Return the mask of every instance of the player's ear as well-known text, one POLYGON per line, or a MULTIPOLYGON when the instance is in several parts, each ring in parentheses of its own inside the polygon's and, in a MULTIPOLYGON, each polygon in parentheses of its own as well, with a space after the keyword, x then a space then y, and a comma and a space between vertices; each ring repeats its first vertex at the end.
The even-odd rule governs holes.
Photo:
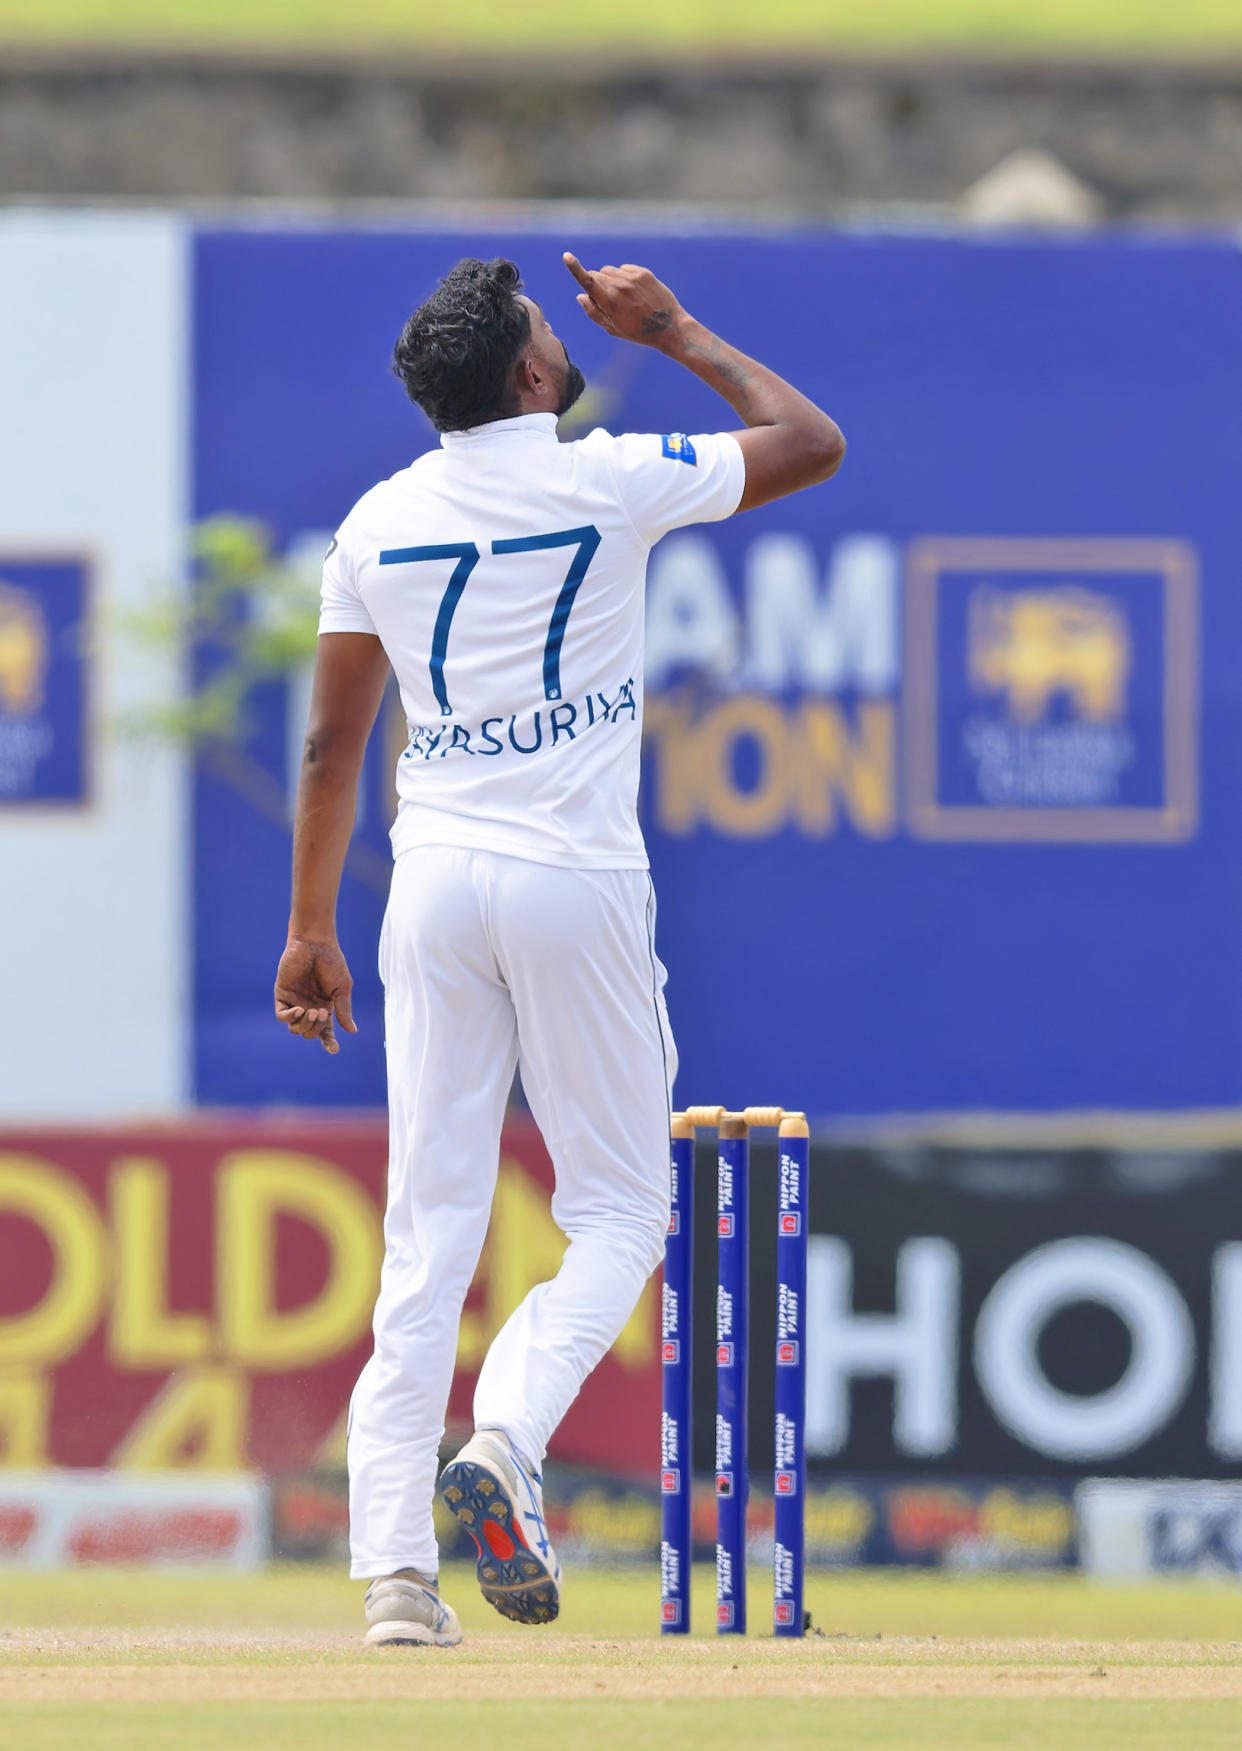
POLYGON ((513 371, 513 385, 518 398, 539 390, 541 378, 531 352, 527 351, 518 358, 513 371))
POLYGON ((527 351, 518 359, 514 372, 514 388, 519 401, 528 397, 546 400, 552 387, 551 381, 532 351, 527 351))

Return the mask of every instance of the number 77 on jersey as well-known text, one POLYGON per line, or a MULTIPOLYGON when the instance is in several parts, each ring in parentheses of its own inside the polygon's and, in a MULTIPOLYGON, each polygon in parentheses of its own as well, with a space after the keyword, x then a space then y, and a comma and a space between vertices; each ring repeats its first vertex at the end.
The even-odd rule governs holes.
MULTIPOLYGON (((600 544, 600 533, 593 524, 539 535, 496 540, 491 545, 492 555, 523 553, 566 547, 576 548, 552 610, 543 658, 544 697, 551 702, 561 698, 560 655, 568 622, 577 592, 600 544)), ((429 665, 431 683, 442 717, 452 716, 444 672, 452 622, 467 582, 482 556, 476 544, 468 542, 389 549, 380 551, 379 564, 389 565, 456 560, 435 619, 429 665)))

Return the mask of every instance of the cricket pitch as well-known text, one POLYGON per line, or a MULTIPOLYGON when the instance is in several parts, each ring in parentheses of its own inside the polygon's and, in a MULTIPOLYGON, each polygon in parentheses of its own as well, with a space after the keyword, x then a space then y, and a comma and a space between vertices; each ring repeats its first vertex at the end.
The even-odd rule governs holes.
MULTIPOLYGON (((361 1588, 324 1569, 280 1570, 253 1577, 95 1572, 7 1577, 0 1615, 0 1741, 16 1750, 201 1751, 248 1747, 382 1751, 423 1741, 448 1751, 481 1743, 603 1751, 662 1745, 906 1748, 981 1747, 1045 1751, 1216 1751, 1242 1743, 1242 1593, 1226 1587, 1106 1588, 1073 1576, 1000 1579, 865 1573, 813 1576, 807 1591, 817 1630, 800 1642, 711 1636, 711 1575, 696 1576, 696 1636, 661 1638, 654 1630, 659 1582, 654 1574, 597 1569, 569 1575, 561 1620, 551 1629, 524 1629, 497 1618, 476 1594, 471 1570, 452 1568, 441 1579, 462 1620, 467 1640, 455 1650, 363 1650, 359 1637, 361 1588)), ((765 1624, 770 1604, 758 1573, 752 1583, 751 1622, 765 1624)))

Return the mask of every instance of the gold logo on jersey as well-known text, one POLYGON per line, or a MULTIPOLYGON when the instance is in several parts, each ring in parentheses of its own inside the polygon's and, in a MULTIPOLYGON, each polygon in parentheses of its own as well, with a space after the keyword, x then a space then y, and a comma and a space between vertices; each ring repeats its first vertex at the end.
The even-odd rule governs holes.
POLYGON ((0 713, 15 716, 33 716, 43 708, 47 670, 50 662, 50 641, 46 618, 34 594, 0 579, 0 713))
POLYGON ((969 675, 977 691, 1004 692, 1010 721, 1028 727, 1046 718, 1056 695, 1066 695, 1079 721, 1094 724, 1114 723, 1125 717, 1131 660, 1131 638, 1126 616, 1117 599, 1074 585, 1000 592, 985 583, 972 592, 969 608, 969 675))

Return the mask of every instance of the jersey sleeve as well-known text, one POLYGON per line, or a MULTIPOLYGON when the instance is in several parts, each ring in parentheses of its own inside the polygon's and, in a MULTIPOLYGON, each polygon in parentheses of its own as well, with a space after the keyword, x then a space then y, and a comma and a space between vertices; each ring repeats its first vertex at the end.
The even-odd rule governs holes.
POLYGON ((358 591, 353 563, 346 544, 338 534, 329 547, 324 559, 319 627, 319 633, 358 632, 375 635, 376 629, 358 591))
POLYGON ((729 433, 691 435, 673 434, 626 434, 613 440, 612 461, 618 487, 628 515, 641 536, 652 543, 672 529, 693 523, 721 520, 736 512, 745 484, 745 461, 737 439, 729 433))

